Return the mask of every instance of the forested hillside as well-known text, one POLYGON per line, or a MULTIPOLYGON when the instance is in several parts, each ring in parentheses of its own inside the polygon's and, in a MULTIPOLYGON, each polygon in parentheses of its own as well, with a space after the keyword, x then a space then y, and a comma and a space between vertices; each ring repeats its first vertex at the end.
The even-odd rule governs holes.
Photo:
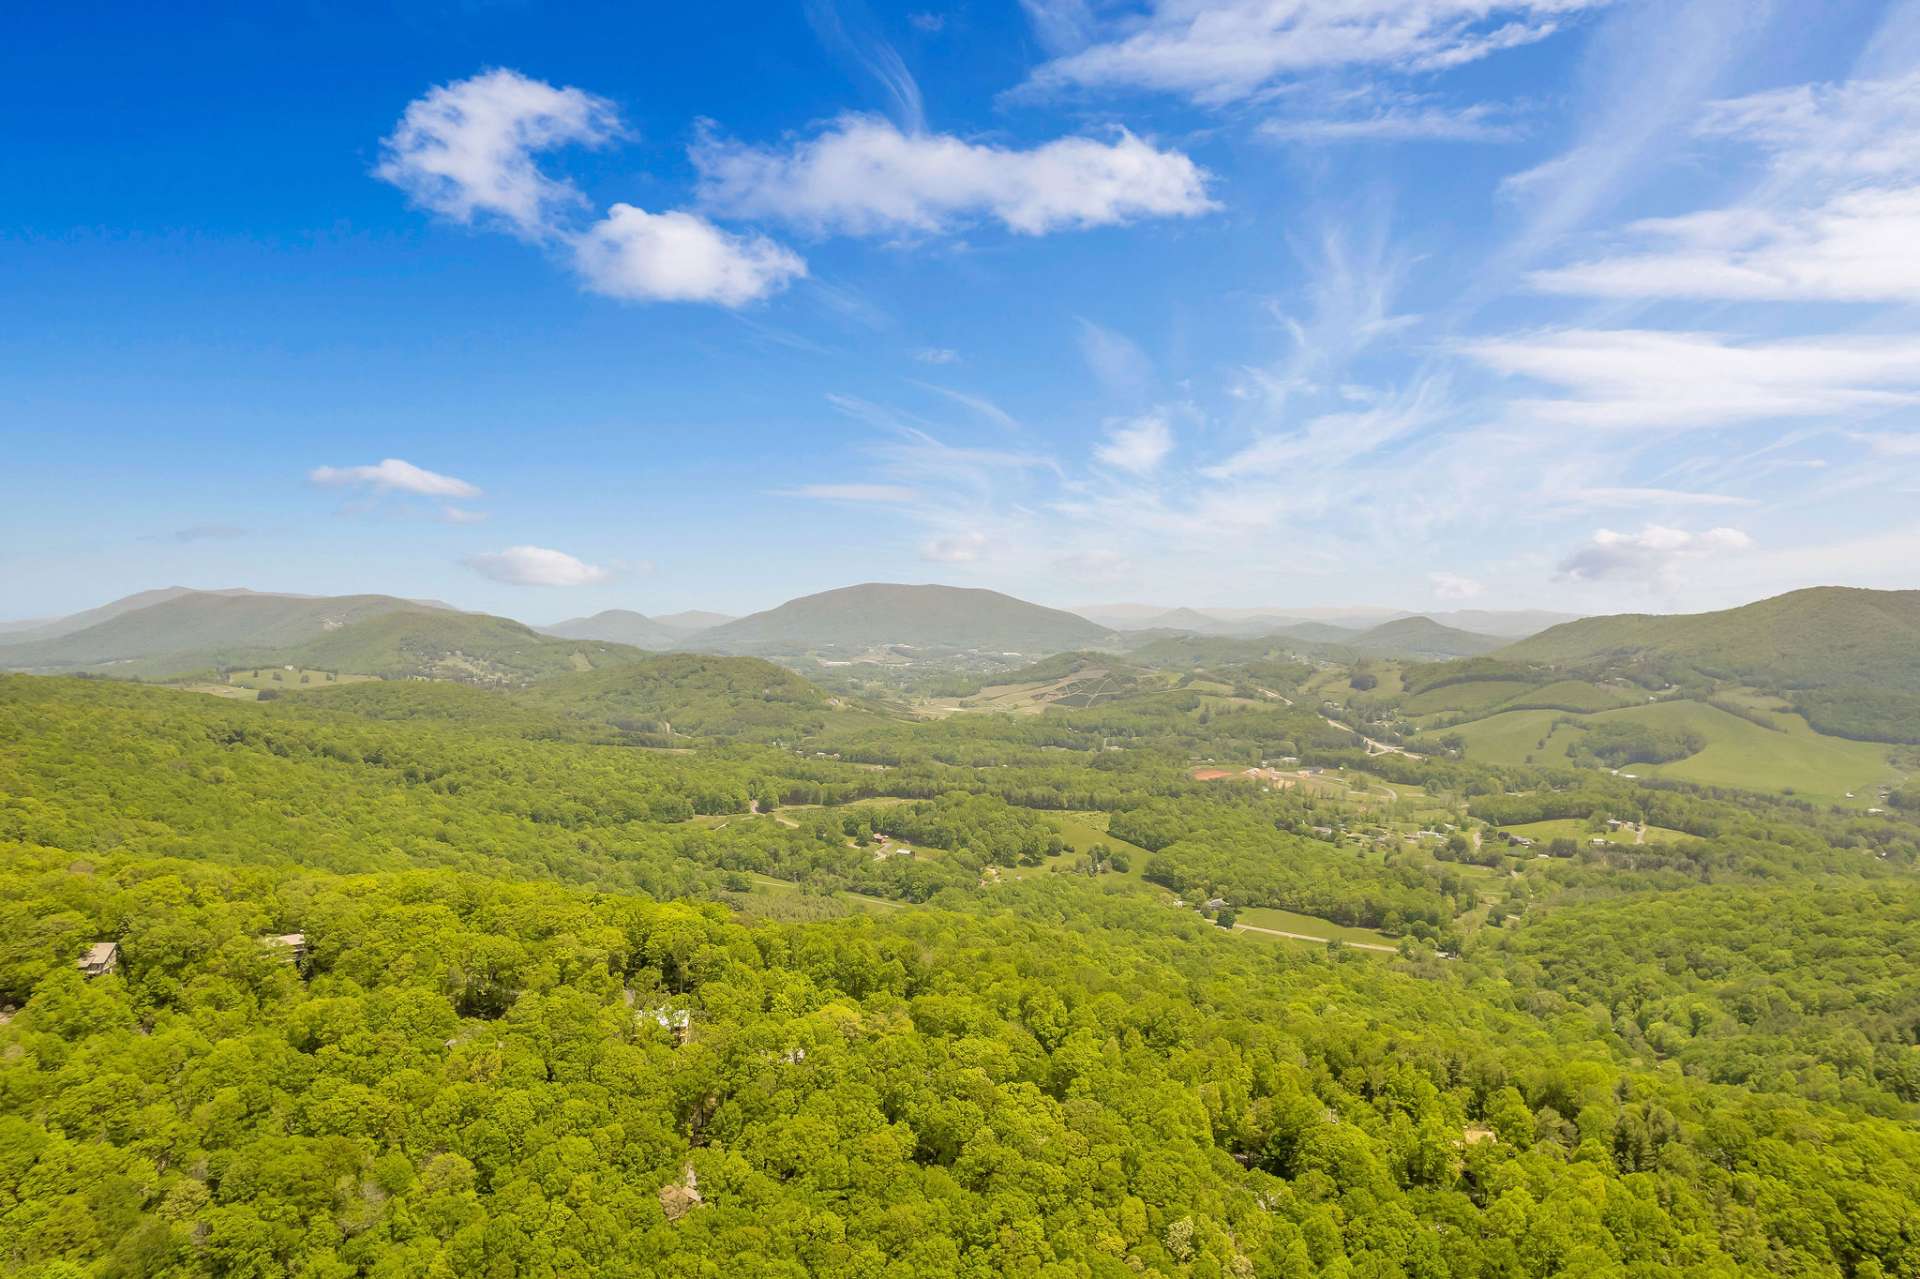
MULTIPOLYGON (((1905 818, 1586 771, 1380 754, 1309 706, 1325 669, 1271 658, 1134 672, 1110 697, 1012 714, 956 707, 933 719, 831 697, 783 668, 749 658, 636 657, 509 688, 416 679, 305 689, 259 703, 96 679, 0 678, 0 1271, 30 1275, 963 1275, 1892 1276, 1920 1269, 1920 827, 1905 818), (1501 832, 1545 821, 1608 833, 1520 848, 1501 832), (75 962, 96 941, 119 945, 114 972, 88 978, 75 962)), ((1070 681, 1098 659, 1081 655, 1025 673, 1070 681)))

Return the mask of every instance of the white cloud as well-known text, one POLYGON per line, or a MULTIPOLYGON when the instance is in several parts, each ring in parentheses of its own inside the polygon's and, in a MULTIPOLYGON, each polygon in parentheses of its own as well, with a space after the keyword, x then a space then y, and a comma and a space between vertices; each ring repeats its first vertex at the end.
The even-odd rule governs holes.
POLYGON ((959 363, 961 358, 958 352, 949 348, 923 347, 913 352, 913 358, 918 362, 931 365, 951 365, 959 363))
POLYGON ((901 485, 857 483, 830 483, 805 485, 778 491, 781 495, 838 501, 874 503, 906 503, 914 501, 919 493, 912 487, 901 485))
POLYGON ((1866 445, 1874 454, 1885 457, 1920 457, 1920 432, 1881 432, 1877 433, 1851 432, 1847 437, 1855 442, 1866 445))
POLYGON ((606 569, 588 564, 571 555, 552 549, 524 545, 511 547, 499 552, 473 554, 465 558, 466 565, 487 578, 510 585, 571 587, 591 584, 605 580, 610 575, 606 569))
POLYGON ((1174 448, 1174 441, 1170 425, 1163 414, 1153 413, 1126 421, 1111 424, 1107 438, 1095 448, 1094 455, 1099 462, 1140 476, 1148 475, 1157 469, 1174 448))
POLYGON ((932 538, 922 544, 921 553, 923 558, 933 562, 958 564, 975 562, 981 558, 987 548, 988 540, 984 534, 976 531, 968 531, 932 538))
POLYGON ((1015 233, 1032 234, 1128 222, 1146 217, 1194 216, 1216 208, 1206 193, 1207 174, 1182 152, 1160 150, 1123 129, 1111 143, 1084 137, 1061 138, 1025 151, 970 142, 951 135, 907 133, 877 116, 847 115, 787 150, 762 149, 709 136, 692 149, 703 201, 714 210, 733 217, 783 219, 817 231, 858 235, 942 231, 981 217, 996 219, 1015 233))
POLYGON ((800 257, 763 236, 731 234, 697 215, 679 211, 652 214, 628 204, 615 203, 605 218, 571 241, 575 264, 587 286, 595 292, 627 300, 712 302, 733 308, 766 297, 807 272, 800 257))
POLYGON ((1631 230, 1672 247, 1614 256, 1532 273, 1531 284, 1546 292, 1602 297, 1782 300, 1897 301, 1920 299, 1920 257, 1910 247, 1920 243, 1920 186, 1883 190, 1846 190, 1811 208, 1774 210, 1724 210, 1636 223, 1631 230))
POLYGON ((1628 233, 1644 245, 1531 275, 1533 286, 1548 292, 1602 297, 1862 301, 1920 300, 1920 258, 1910 248, 1920 241, 1920 72, 1897 79, 1800 86, 1713 104, 1695 130, 1703 136, 1747 143, 1769 153, 1768 177, 1752 195, 1736 205, 1632 224, 1628 233))
POLYGON ((1183 94, 1200 103, 1218 105, 1249 97, 1283 77, 1343 68, 1370 67, 1409 72, 1442 70, 1550 36, 1563 16, 1601 4, 1605 0, 1343 0, 1339 3, 1302 3, 1297 0, 1155 0, 1145 19, 1120 23, 1097 39, 1085 6, 1032 2, 1027 7, 1044 39, 1062 45, 1091 38, 1096 41, 1056 58, 1036 71, 1028 87, 1039 90, 1070 87, 1143 88, 1183 94))
POLYGON ((1088 367, 1108 394, 1123 398, 1136 398, 1144 393, 1153 373, 1152 362, 1140 347, 1124 335, 1083 318, 1079 320, 1078 341, 1082 356, 1088 367))
POLYGON ((417 204, 466 224, 479 215, 495 215, 525 235, 545 235, 559 211, 584 199, 571 184, 546 177, 533 163, 534 153, 565 144, 600 145, 617 135, 620 126, 611 103, 575 88, 558 88, 505 69, 497 69, 435 88, 408 106, 399 125, 383 143, 383 154, 374 174, 404 190, 417 204))
POLYGON ((1021 423, 1012 415, 988 398, 931 383, 915 380, 913 384, 950 400, 970 410, 994 425, 1008 431, 1016 432, 1022 429, 1021 423))
POLYGON ((1753 499, 1718 493, 1696 492, 1656 487, 1602 486, 1576 484, 1552 494, 1552 499, 1556 504, 1577 508, 1599 508, 1659 506, 1750 506, 1755 504, 1753 499))
POLYGON ((426 470, 402 460, 389 458, 376 464, 344 467, 322 466, 309 471, 309 480, 319 485, 337 487, 365 486, 379 492, 403 493, 421 496, 452 498, 472 498, 482 494, 479 488, 463 480, 426 470))
POLYGON ((450 504, 442 507, 441 518, 449 523, 464 525, 484 522, 488 517, 486 513, 456 506, 450 504))
POLYGON ((942 14, 930 11, 918 11, 909 14, 909 22, 915 29, 927 34, 937 34, 945 28, 946 20, 942 14))
POLYGON ((1263 122, 1257 131, 1261 136, 1279 141, 1318 144, 1417 141, 1496 142, 1513 140, 1521 135, 1499 108, 1484 103, 1460 108, 1391 105, 1363 114, 1340 116, 1276 117, 1263 122))
POLYGON ((807 272, 802 259, 763 236, 734 234, 689 211, 652 213, 628 203, 613 203, 604 218, 583 226, 573 215, 585 198, 569 183, 546 176, 535 163, 537 153, 566 144, 601 145, 619 135, 620 123, 610 103, 575 88, 558 88, 503 68, 433 89, 409 105, 398 128, 386 141, 376 175, 406 191, 418 204, 469 224, 482 215, 496 218, 515 234, 567 254, 588 290, 624 300, 702 302, 737 308, 772 294, 807 272))
POLYGON ((1447 571, 1437 571, 1428 574, 1428 579, 1436 596, 1446 600, 1464 600, 1479 597, 1485 593, 1485 584, 1476 579, 1447 571))
POLYGON ((1589 545, 1562 561, 1559 575, 1566 580, 1589 582, 1623 578, 1672 583, 1684 564, 1750 550, 1754 539, 1739 529, 1720 527, 1697 533, 1658 525, 1647 525, 1639 533, 1624 533, 1602 528, 1596 531, 1589 545))
POLYGON ((1561 399, 1515 399, 1510 406, 1517 415, 1573 426, 1601 428, 1708 427, 1748 421, 1870 412, 1920 403, 1920 336, 1876 337, 1842 336, 1740 343, 1717 334, 1635 330, 1560 330, 1467 343, 1465 352, 1500 372, 1532 378, 1564 390, 1561 399))

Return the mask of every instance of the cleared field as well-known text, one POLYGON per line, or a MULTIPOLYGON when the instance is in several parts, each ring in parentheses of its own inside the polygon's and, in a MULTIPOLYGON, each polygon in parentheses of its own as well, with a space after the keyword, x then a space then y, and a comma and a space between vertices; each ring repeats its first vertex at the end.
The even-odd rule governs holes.
POLYGON ((1636 694, 1626 690, 1577 680, 1562 680, 1539 687, 1518 692, 1504 701, 1510 705, 1566 708, 1586 712, 1595 712, 1644 704, 1647 699, 1645 694, 1636 694))
POLYGON ((1560 739, 1556 744, 1554 723, 1564 713, 1551 711, 1517 711, 1499 713, 1445 730, 1448 735, 1458 735, 1465 744, 1466 755, 1473 760, 1500 764, 1565 763, 1566 748, 1571 739, 1571 730, 1559 730, 1560 739))
POLYGON ((1408 698, 1403 705, 1407 714, 1418 715, 1489 708, 1528 690, 1526 685, 1514 681, 1474 680, 1427 690, 1408 698))
POLYGON ((227 677, 227 685, 236 688, 254 690, 276 689, 282 691, 296 691, 303 688, 331 687, 375 680, 375 676, 334 672, 301 668, 264 667, 231 671, 227 677))
MULTIPOLYGON (((1709 785, 1792 793, 1822 802, 1869 805, 1879 785, 1898 780, 1900 773, 1888 761, 1889 747, 1816 734, 1797 714, 1773 713, 1782 730, 1770 731, 1740 717, 1700 702, 1676 699, 1578 717, 1585 722, 1628 721, 1658 728, 1698 733, 1708 744, 1702 751, 1686 759, 1660 764, 1633 764, 1621 771, 1643 777, 1666 777, 1709 785)), ((1448 730, 1465 740, 1468 757, 1485 763, 1562 763, 1581 730, 1571 725, 1554 726, 1566 712, 1541 710, 1504 712, 1448 730)))
POLYGON ((1046 859, 1039 866, 1002 868, 1000 874, 1005 879, 1025 879, 1072 867, 1076 857, 1100 843, 1129 857, 1129 867, 1126 872, 1110 871, 1098 877, 1101 883, 1124 882, 1157 892, 1166 892, 1143 878, 1144 867, 1151 854, 1146 850, 1106 833, 1110 815, 1103 812, 1042 813, 1042 816, 1060 832, 1068 850, 1058 856, 1046 859))
POLYGON ((921 712, 941 718, 958 713, 990 713, 1037 714, 1054 705, 1087 706, 1124 691, 1134 691, 1141 685, 1138 674, 1119 676, 1100 668, 1087 668, 1051 681, 989 685, 967 698, 933 698, 918 707, 921 712))
MULTIPOLYGON (((1636 843, 1636 833, 1631 829, 1595 832, 1585 822, 1577 819, 1557 819, 1502 827, 1500 835, 1514 834, 1544 843, 1557 838, 1569 838, 1582 845, 1597 837, 1604 838, 1616 844, 1631 845, 1636 843)), ((1646 844, 1692 842, 1699 838, 1677 830, 1649 825, 1640 841, 1646 844)))
POLYGON ((1707 737, 1709 747, 1693 757, 1661 765, 1637 766, 1631 771, 1713 785, 1786 791, 1827 802, 1869 804, 1879 785, 1897 780, 1901 774, 1888 762, 1888 746, 1822 736, 1797 715, 1777 715, 1775 721, 1787 726, 1782 732, 1769 731, 1717 708, 1691 702, 1667 702, 1595 717, 1631 716, 1664 727, 1691 728, 1707 737), (1852 802, 1844 798, 1850 791, 1857 797, 1852 802))
POLYGON ((1392 947, 1398 945, 1398 939, 1375 930, 1344 926, 1322 919, 1276 908, 1250 907, 1236 912, 1237 922, 1282 932, 1296 933, 1306 937, 1355 943, 1367 943, 1392 947))

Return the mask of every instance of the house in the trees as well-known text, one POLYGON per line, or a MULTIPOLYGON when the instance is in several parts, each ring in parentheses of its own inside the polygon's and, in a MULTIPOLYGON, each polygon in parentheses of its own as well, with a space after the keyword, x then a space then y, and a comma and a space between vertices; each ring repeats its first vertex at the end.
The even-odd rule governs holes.
POLYGON ((290 933, 281 935, 272 935, 261 938, 261 943, 275 952, 282 961, 297 967, 303 964, 307 954, 307 940, 304 933, 290 933))
POLYGON ((76 963, 80 971, 89 978, 104 976, 117 971, 121 952, 116 941, 102 941, 92 944, 76 963))

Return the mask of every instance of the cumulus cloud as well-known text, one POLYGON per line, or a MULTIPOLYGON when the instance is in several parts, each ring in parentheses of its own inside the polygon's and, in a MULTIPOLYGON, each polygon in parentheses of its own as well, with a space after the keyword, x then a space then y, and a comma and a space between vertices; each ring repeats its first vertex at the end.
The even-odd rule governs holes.
POLYGON ((364 487, 376 492, 447 498, 474 498, 482 493, 478 487, 454 477, 426 470, 400 459, 388 458, 376 464, 344 467, 320 466, 309 471, 309 479, 315 484, 332 487, 364 487))
POLYGON ((576 88, 558 88, 504 68, 436 88, 409 105, 398 128, 385 142, 376 175, 406 191, 416 203, 466 224, 491 218, 521 238, 537 242, 569 258, 587 289, 633 302, 706 302, 735 308, 771 295, 807 272, 800 257, 763 236, 732 234, 693 212, 652 213, 628 203, 613 203, 604 218, 583 224, 575 212, 585 199, 572 184, 546 176, 534 161, 537 153, 567 144, 600 146, 620 134, 619 118, 610 103, 576 88))
POLYGON ((491 580, 512 585, 566 587, 588 585, 605 580, 610 575, 606 569, 585 563, 573 556, 557 550, 522 544, 497 552, 469 555, 463 563, 491 580))
POLYGON ((1145 20, 1127 21, 1098 32, 1086 5, 1029 1, 1027 8, 1043 38, 1068 50, 1033 73, 1029 92, 1070 88, 1140 88, 1180 94, 1202 104, 1219 105, 1248 98, 1285 76, 1361 67, 1408 72, 1440 71, 1551 36, 1565 16, 1603 4, 1606 0, 1344 0, 1339 4, 1283 2, 1276 0, 1155 0, 1145 20))
POLYGON ((1437 571, 1428 574, 1428 579, 1436 596, 1445 600, 1463 600, 1475 598, 1484 594, 1486 588, 1483 583, 1473 578, 1446 571, 1437 571))
POLYGON ((1686 564, 1752 549, 1753 539, 1741 530, 1723 527, 1697 532, 1649 524, 1637 533, 1625 533, 1603 528, 1596 531, 1590 543, 1561 562, 1559 573, 1564 580, 1587 582, 1634 578, 1650 582, 1671 582, 1686 564))
POLYGON ((466 224, 481 215, 495 215, 525 235, 544 236, 561 210, 585 200, 571 184, 545 176, 533 162, 535 153, 567 144, 601 145, 619 134, 618 116, 610 103, 576 88, 557 88, 504 68, 434 88, 408 106, 397 128, 384 142, 375 175, 405 191, 417 204, 466 224))
POLYGON ((1111 424, 1106 439, 1094 449, 1095 458, 1103 464, 1141 476, 1152 474, 1175 448, 1171 426, 1163 414, 1153 413, 1125 421, 1111 424))
POLYGON ((1110 142, 1086 137, 1061 138, 1026 150, 975 143, 951 135, 905 132, 878 116, 844 115, 817 134, 783 149, 760 148, 707 135, 690 153, 700 173, 700 197, 707 208, 731 217, 783 219, 814 231, 861 235, 939 231, 987 217, 1015 232, 1032 235, 1160 217, 1194 216, 1216 208, 1206 192, 1207 174, 1184 153, 1158 149, 1124 129, 1110 142))
POLYGON ((1467 353, 1500 372, 1527 377, 1562 389, 1560 399, 1515 399, 1510 405, 1518 416, 1591 428, 1710 427, 1739 422, 1885 410, 1920 403, 1920 336, 1838 336, 1764 342, 1738 342, 1718 334, 1638 330, 1558 330, 1468 343, 1467 353))
POLYGON ((807 273, 799 256, 763 236, 731 234, 697 215, 676 211, 654 215, 626 203, 615 203, 605 218, 571 240, 575 266, 591 291, 627 300, 712 302, 734 307, 762 298, 807 273))
POLYGON ((780 495, 837 501, 872 503, 906 503, 914 501, 918 496, 917 490, 909 486, 871 483, 828 483, 803 485, 790 489, 777 491, 780 495))

